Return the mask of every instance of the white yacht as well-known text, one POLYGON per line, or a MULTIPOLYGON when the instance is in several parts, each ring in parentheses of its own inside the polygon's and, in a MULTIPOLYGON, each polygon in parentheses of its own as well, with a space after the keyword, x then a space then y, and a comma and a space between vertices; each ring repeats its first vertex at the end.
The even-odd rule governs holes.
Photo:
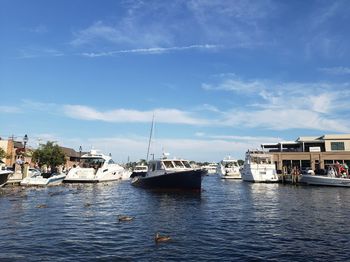
POLYGON ((246 156, 243 168, 241 173, 243 181, 256 182, 278 182, 278 177, 275 166, 272 161, 272 155, 266 153, 262 151, 253 150, 253 151, 248 150, 246 153, 246 156))
POLYGON ((207 171, 207 174, 216 174, 217 170, 217 166, 219 166, 215 163, 211 163, 207 165, 202 167, 203 169, 207 171))
POLYGON ((237 160, 230 157, 225 157, 220 163, 218 167, 217 173, 224 179, 241 179, 240 167, 237 160))
POLYGON ((46 186, 57 185, 61 184, 66 176, 66 174, 64 173, 56 173, 45 175, 40 173, 40 171, 36 170, 33 172, 32 170, 32 175, 28 175, 30 176, 24 178, 20 183, 21 186, 46 186))
POLYGON ((68 173, 66 177, 63 182, 68 183, 93 183, 110 181, 122 179, 125 174, 125 169, 121 166, 115 163, 110 156, 105 155, 101 153, 96 150, 92 150, 87 154, 83 155, 80 162, 78 166, 71 169, 68 173))

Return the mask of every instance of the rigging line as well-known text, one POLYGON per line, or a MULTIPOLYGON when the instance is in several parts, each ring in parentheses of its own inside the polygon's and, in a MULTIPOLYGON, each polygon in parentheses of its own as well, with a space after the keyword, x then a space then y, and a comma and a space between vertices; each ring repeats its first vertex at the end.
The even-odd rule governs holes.
POLYGON ((154 122, 155 114, 153 114, 152 121, 151 129, 149 139, 147 153, 146 161, 148 162, 149 156, 149 154, 151 142, 153 131, 154 126, 154 122))

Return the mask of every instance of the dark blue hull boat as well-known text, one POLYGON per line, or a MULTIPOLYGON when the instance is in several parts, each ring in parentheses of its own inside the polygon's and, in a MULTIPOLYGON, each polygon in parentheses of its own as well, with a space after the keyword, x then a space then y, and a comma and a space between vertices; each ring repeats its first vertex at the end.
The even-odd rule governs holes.
POLYGON ((181 171, 165 173, 166 174, 158 175, 154 176, 136 177, 132 180, 132 185, 152 189, 157 189, 164 190, 162 189, 183 190, 201 190, 201 184, 203 172, 202 170, 187 170, 185 171, 181 171))

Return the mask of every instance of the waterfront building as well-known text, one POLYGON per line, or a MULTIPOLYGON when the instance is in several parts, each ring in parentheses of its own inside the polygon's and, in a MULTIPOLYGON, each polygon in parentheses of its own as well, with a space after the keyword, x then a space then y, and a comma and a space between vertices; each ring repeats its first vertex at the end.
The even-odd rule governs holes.
POLYGON ((0 139, 0 148, 2 148, 6 153, 8 157, 1 159, 5 164, 7 166, 12 166, 18 158, 23 157, 24 157, 23 161, 26 162, 30 163, 31 161, 31 157, 30 157, 32 150, 31 148, 25 147, 23 143, 19 141, 16 141, 12 138, 6 140, 1 138, 0 139))
POLYGON ((277 143, 261 144, 262 151, 266 151, 273 155, 273 160, 276 166, 276 169, 280 171, 284 165, 290 170, 293 166, 296 166, 303 170, 310 168, 316 171, 324 170, 329 165, 335 164, 337 162, 350 166, 350 134, 329 134, 317 137, 300 137, 293 141, 282 141, 277 143))

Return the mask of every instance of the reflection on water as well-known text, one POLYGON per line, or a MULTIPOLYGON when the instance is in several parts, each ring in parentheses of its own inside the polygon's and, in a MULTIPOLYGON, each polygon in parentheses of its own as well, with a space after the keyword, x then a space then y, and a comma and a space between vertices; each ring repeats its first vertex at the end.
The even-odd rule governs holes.
POLYGON ((47 188, 3 188, 0 194, 0 225, 1 229, 0 248, 0 260, 19 261, 65 261, 69 260, 84 261, 106 260, 147 261, 199 261, 223 260, 228 261, 267 260, 283 261, 328 260, 350 260, 350 256, 346 250, 349 243, 350 228, 347 223, 350 216, 350 190, 342 188, 310 187, 273 184, 256 184, 243 182, 239 180, 228 181, 222 180, 215 176, 206 176, 203 181, 203 192, 155 192, 133 187, 126 181, 105 184, 69 185, 47 188), (172 240, 168 243, 155 244, 154 237, 156 231, 171 236, 172 240), (134 217, 134 221, 118 222, 118 215, 126 215, 134 217), (37 207, 46 204, 46 209, 37 207))

